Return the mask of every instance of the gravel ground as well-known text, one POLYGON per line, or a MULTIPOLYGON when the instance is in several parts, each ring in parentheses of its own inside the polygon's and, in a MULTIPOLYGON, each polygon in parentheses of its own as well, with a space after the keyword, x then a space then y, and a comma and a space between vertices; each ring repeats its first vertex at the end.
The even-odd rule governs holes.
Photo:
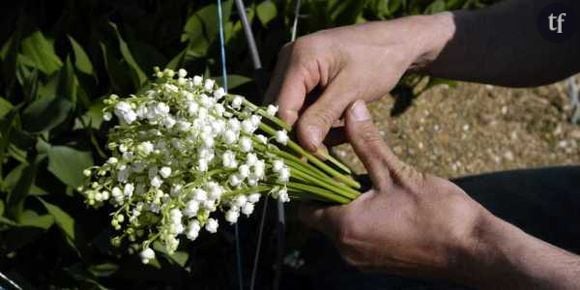
MULTIPOLYGON (((440 86, 428 91, 415 100, 413 106, 399 117, 390 117, 390 111, 394 102, 394 98, 386 98, 371 105, 371 111, 386 141, 400 158, 422 171, 445 177, 454 177, 502 170, 557 165, 580 164, 580 127, 569 122, 572 111, 566 92, 566 87, 564 83, 528 89, 514 89, 467 83, 459 83, 456 88, 440 86)), ((365 171, 348 145, 341 145, 334 152, 359 172, 365 171)))

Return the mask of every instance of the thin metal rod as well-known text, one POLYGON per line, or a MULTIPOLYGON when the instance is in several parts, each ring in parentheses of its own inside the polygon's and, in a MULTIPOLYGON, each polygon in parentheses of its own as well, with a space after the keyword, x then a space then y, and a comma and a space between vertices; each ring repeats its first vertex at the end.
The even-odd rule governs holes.
POLYGON ((258 238, 256 248, 256 252, 254 256, 254 260, 252 272, 251 276, 250 289, 251 290, 253 290, 255 286, 255 281, 257 276, 257 272, 262 241, 263 233, 267 210, 269 197, 265 196, 262 210, 260 223, 259 227, 258 238))
MULTIPOLYGON (((1 272, 0 273, 0 280, 4 281, 7 284, 13 289, 22 290, 22 288, 17 284, 1 272)), ((1 285, 0 288, 3 288, 1 285)), ((6 286, 5 284, 4 286, 6 286)))
MULTIPOLYGON (((227 68, 226 57, 225 38, 223 12, 221 0, 216 0, 217 4, 218 28, 219 32, 220 48, 221 63, 222 83, 223 88, 227 93, 228 89, 227 68)), ((236 223, 234 227, 235 233, 235 242, 236 262, 237 274, 238 286, 239 290, 243 290, 243 277, 241 245, 238 224, 236 223)))
POLYGON ((256 43, 251 26, 248 20, 246 13, 246 9, 244 4, 242 0, 235 0, 235 2, 242 25, 252 60, 254 69, 259 71, 262 67, 262 66, 259 54, 256 43))
POLYGON ((298 21, 300 10, 301 4, 301 0, 296 0, 295 6, 293 23, 292 27, 291 36, 291 42, 293 42, 296 40, 297 34, 298 21))

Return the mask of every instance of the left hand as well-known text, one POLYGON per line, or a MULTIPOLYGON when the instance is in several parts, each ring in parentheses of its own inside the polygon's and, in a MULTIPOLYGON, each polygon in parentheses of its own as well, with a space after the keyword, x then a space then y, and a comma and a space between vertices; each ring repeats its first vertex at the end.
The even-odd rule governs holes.
POLYGON ((481 221, 491 214, 450 181, 435 176, 422 174, 398 159, 390 150, 373 124, 369 113, 363 101, 356 101, 345 113, 347 136, 355 151, 367 169, 373 184, 373 188, 348 205, 341 206, 319 207, 303 206, 300 215, 303 222, 325 233, 334 241, 346 261, 362 269, 385 271, 392 273, 444 277, 458 266, 458 257, 471 250, 476 243, 474 234, 481 221))

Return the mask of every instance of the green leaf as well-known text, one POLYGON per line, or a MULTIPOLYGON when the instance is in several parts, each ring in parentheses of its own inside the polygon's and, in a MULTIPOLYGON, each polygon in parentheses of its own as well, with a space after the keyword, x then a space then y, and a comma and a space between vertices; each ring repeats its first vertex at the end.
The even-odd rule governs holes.
POLYGON ((84 73, 89 75, 93 75, 94 73, 94 69, 89 57, 88 56, 85 51, 82 47, 75 39, 70 36, 68 36, 70 42, 73 49, 74 54, 75 58, 75 67, 80 71, 84 73))
MULTIPOLYGON (((228 84, 228 90, 230 90, 245 84, 252 81, 252 79, 241 75, 232 74, 227 76, 228 84)), ((221 77, 216 77, 215 79, 219 84, 223 84, 223 78, 221 77)))
POLYGON ((22 176, 22 173, 27 166, 28 166, 28 164, 22 163, 12 169, 5 178, 1 189, 6 192, 12 191, 22 176))
POLYGON ((20 221, 21 216, 26 198, 29 194, 31 188, 35 181, 39 164, 44 158, 44 156, 38 155, 33 157, 31 156, 29 161, 29 165, 23 170, 21 175, 13 190, 8 193, 7 202, 7 210, 10 218, 15 220, 20 221))
POLYGON ((262 24, 264 26, 268 26, 267 25, 270 21, 276 17, 277 13, 277 8, 275 4, 271 1, 268 0, 261 3, 257 6, 257 14, 258 18, 262 24))
POLYGON ((77 95, 79 84, 74 71, 73 66, 71 62, 70 57, 67 57, 65 63, 64 67, 60 70, 59 75, 59 80, 56 91, 58 96, 61 96, 69 100, 73 106, 76 105, 77 99, 77 95))
POLYGON ((26 64, 36 68, 47 75, 50 75, 60 69, 62 62, 55 52, 52 43, 48 41, 40 31, 36 31, 22 40, 21 47, 24 58, 26 64))
POLYGON ((83 174, 83 170, 93 165, 92 157, 90 152, 81 151, 65 146, 53 146, 48 152, 49 163, 48 170, 64 183, 74 188, 81 186, 85 178, 83 174))
POLYGON ((23 129, 28 132, 33 133, 46 132, 56 127, 66 120, 73 106, 71 102, 62 98, 42 98, 35 101, 28 106, 22 113, 22 121, 23 129))
MULTIPOLYGON (((216 23, 218 23, 217 14, 217 4, 210 4, 202 8, 189 17, 184 27, 184 33, 181 39, 183 41, 189 41, 189 54, 196 57, 201 57, 206 56, 209 46, 217 38, 217 27, 216 23)), ((223 2, 222 9, 223 7, 223 19, 225 23, 230 17, 233 1, 229 0, 223 2)))
POLYGON ((4 117, 13 107, 12 103, 1 97, 0 98, 0 119, 4 117))
POLYGON ((39 215, 35 212, 31 210, 27 210, 23 212, 23 213, 18 224, 19 226, 40 228, 46 230, 53 225, 55 220, 52 215, 48 214, 44 215, 39 215))
POLYGON ((49 203, 40 198, 39 199, 45 207, 50 215, 53 217, 55 222, 65 235, 68 241, 74 243, 75 239, 75 222, 73 218, 67 213, 57 206, 49 203))
POLYGON ((128 67, 117 60, 113 56, 109 51, 110 50, 104 43, 100 43, 101 48, 104 60, 105 67, 111 83, 112 90, 119 93, 131 91, 135 91, 136 87, 132 87, 130 74, 129 76, 128 71, 128 67))
POLYGON ((432 14, 444 11, 446 10, 446 4, 444 0, 437 0, 432 3, 425 9, 425 13, 428 14, 432 14))
POLYGON ((104 104, 101 102, 96 102, 90 106, 89 110, 78 119, 76 120, 75 124, 74 129, 83 129, 85 125, 89 127, 97 130, 101 127, 103 120, 103 112, 104 104))
POLYGON ((4 214, 5 207, 4 202, 1 198, 0 201, 0 216, 3 216, 4 214))
POLYGON ((134 73, 136 87, 140 87, 142 85, 147 81, 147 77, 145 73, 144 73, 131 52, 128 45, 122 37, 116 25, 111 22, 110 24, 113 28, 117 36, 119 43, 119 47, 122 55, 125 60, 134 73))
POLYGON ((189 253, 181 251, 177 251, 170 255, 166 250, 165 246, 164 246, 157 242, 156 242, 154 243, 153 244, 153 249, 163 254, 169 261, 178 265, 182 267, 184 267, 189 257, 189 253))
POLYGON ((104 264, 92 265, 90 266, 88 270, 94 275, 97 277, 108 277, 114 274, 119 268, 120 267, 116 264, 110 263, 102 263, 104 264))

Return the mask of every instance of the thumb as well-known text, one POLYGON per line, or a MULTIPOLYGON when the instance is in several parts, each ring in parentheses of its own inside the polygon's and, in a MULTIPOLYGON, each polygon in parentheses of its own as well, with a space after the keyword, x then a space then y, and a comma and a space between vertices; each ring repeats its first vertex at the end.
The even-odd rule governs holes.
POLYGON ((379 131, 373 123, 370 113, 367 108, 365 102, 361 100, 357 100, 349 108, 345 115, 346 123, 346 131, 347 137, 355 152, 367 170, 375 186, 379 188, 385 188, 391 182, 388 165, 394 160, 394 156, 384 141, 379 131))
POLYGON ((298 211, 298 216, 301 221, 308 226, 327 235, 328 237, 335 238, 337 234, 338 230, 339 223, 337 222, 340 218, 343 210, 343 206, 317 206, 309 204, 304 203, 299 206, 298 211))

